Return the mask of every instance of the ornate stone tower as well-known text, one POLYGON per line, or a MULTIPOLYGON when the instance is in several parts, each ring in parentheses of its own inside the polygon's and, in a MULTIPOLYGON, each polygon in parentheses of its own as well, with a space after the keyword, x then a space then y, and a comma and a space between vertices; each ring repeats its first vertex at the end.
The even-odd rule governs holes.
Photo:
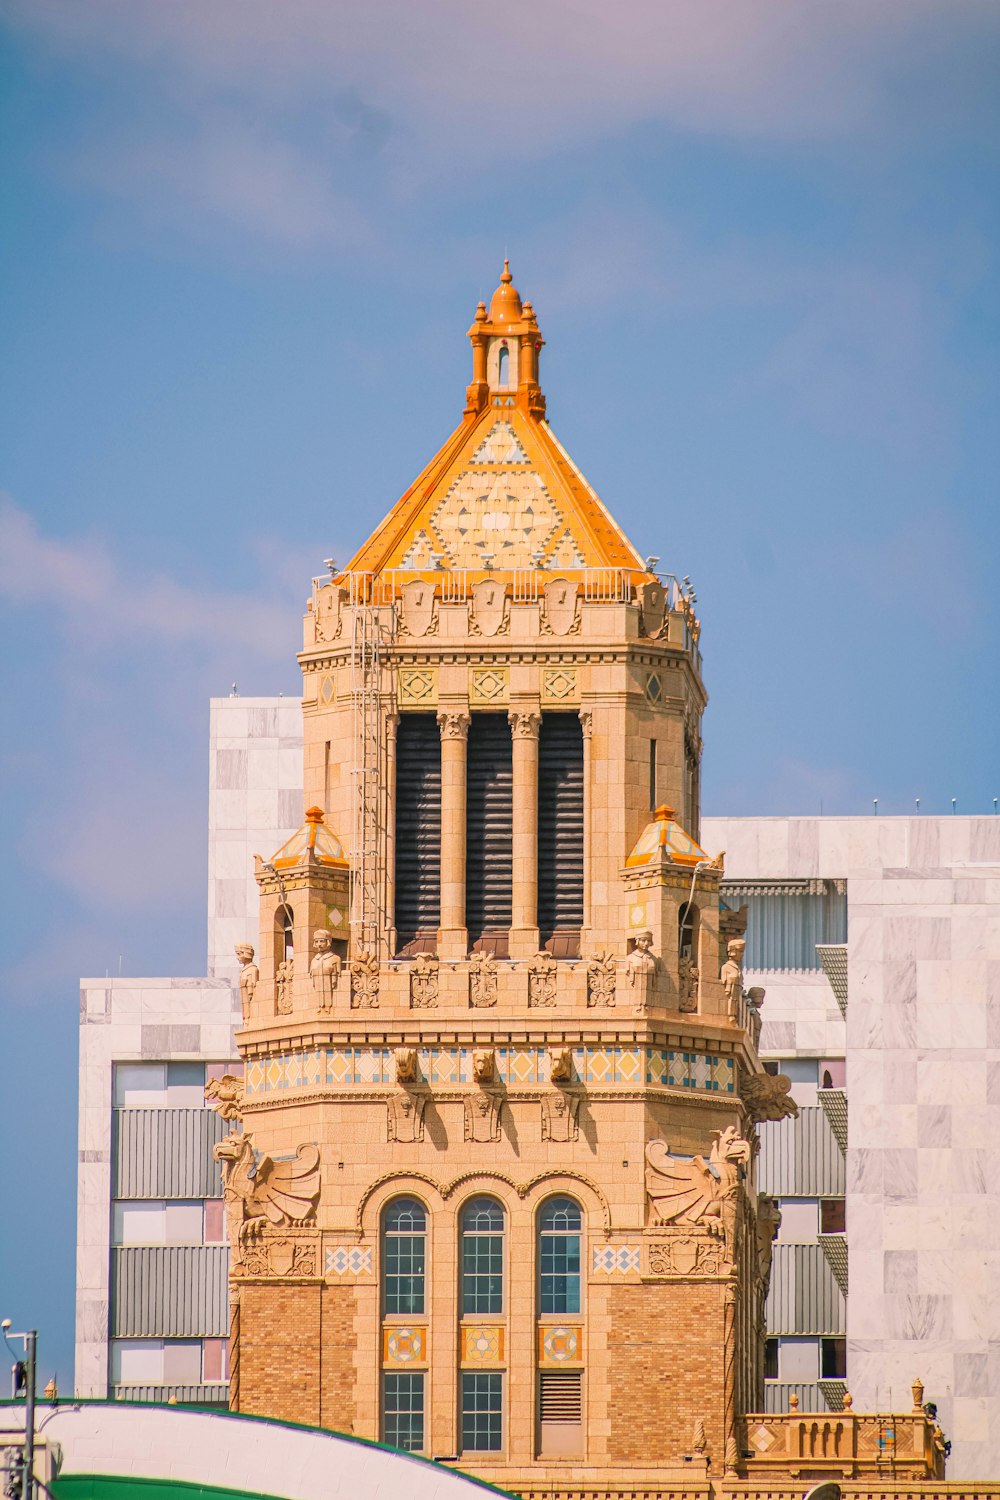
POLYGON ((613 1495, 646 1480, 692 1482, 742 1466, 742 1413, 761 1408, 762 1312, 775 1214, 754 1189, 755 1120, 795 1109, 757 1060, 758 1008, 743 992, 739 941, 720 952, 720 862, 698 847, 700 726, 705 700, 692 595, 630 545, 547 425, 538 375, 542 338, 506 267, 489 309, 480 303, 470 333, 474 370, 461 423, 345 570, 314 584, 303 645, 306 817, 303 831, 258 870, 261 892, 260 970, 245 966, 245 1095, 224 1090, 235 1129, 221 1148, 233 1236, 233 1404, 240 1409, 328 1425, 450 1461, 526 1494, 585 1476, 613 1495))

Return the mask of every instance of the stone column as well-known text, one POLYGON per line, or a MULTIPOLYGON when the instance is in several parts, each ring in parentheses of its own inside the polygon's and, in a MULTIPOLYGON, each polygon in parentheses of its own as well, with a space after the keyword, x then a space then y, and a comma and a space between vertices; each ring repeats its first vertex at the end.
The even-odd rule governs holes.
POLYGON ((539 945, 538 914, 538 776, 540 713, 536 710, 514 709, 508 715, 512 731, 512 920, 509 951, 512 958, 527 957, 537 952, 539 945))
POLYGON ((591 740, 593 725, 593 712, 588 709, 581 709, 579 714, 583 735, 583 926, 581 934, 581 953, 588 954, 588 942, 591 918, 591 740))
POLYGON ((467 741, 470 719, 469 713, 461 710, 444 710, 437 715, 441 733, 441 844, 440 867, 440 926, 438 936, 438 954, 446 958, 463 958, 467 954, 468 942, 465 918, 466 844, 466 775, 467 741))
POLYGON ((384 851, 385 933, 389 956, 395 955, 396 949, 395 904, 395 840, 396 818, 396 770, 397 734, 400 717, 398 712, 390 711, 385 714, 385 745, 384 822, 385 836, 384 851))

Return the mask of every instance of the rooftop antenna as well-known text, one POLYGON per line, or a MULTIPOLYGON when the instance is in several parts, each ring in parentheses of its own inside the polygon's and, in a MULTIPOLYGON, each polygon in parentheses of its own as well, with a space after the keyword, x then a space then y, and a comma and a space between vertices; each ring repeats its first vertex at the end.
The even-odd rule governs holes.
POLYGON ((335 558, 331 557, 324 559, 324 565, 330 572, 331 576, 335 575, 338 566, 335 558))
POLYGON ((658 556, 650 555, 645 559, 645 567, 647 572, 655 573, 656 567, 661 560, 658 556))
POLYGON ((998 797, 992 797, 994 815, 996 815, 998 810, 998 797))
POLYGON ((953 815, 956 811, 957 799, 953 797, 951 798, 952 810, 953 815))
POLYGON ((873 801, 873 811, 875 816, 879 815, 878 814, 878 800, 876 797, 873 801))
POLYGON ((239 694, 238 695, 237 685, 235 681, 232 684, 229 696, 232 699, 238 698, 239 694))
POLYGON ((918 796, 915 800, 916 812, 919 816, 920 810, 920 804, 921 800, 918 796))

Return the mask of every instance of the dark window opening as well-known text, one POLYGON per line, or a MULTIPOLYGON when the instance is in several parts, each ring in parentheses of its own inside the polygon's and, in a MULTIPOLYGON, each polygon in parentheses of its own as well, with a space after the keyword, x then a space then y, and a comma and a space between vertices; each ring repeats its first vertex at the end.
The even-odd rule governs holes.
POLYGON ((679 908, 678 925, 679 957, 693 959, 696 955, 696 934, 698 919, 698 908, 692 904, 686 902, 679 908))
POLYGON ((435 715, 427 713, 401 714, 397 732, 396 765, 395 918, 398 951, 402 954, 436 951, 440 914, 441 760, 440 737, 435 715))
POLYGON ((847 1372, 846 1347, 846 1338, 824 1338, 820 1340, 821 1348, 821 1379, 846 1379, 847 1372))
POLYGON ((292 960, 294 956, 294 938, 293 915, 291 908, 283 904, 278 907, 275 914, 275 960, 277 965, 286 960, 292 960))
POLYGON ((825 1234, 830 1233, 846 1234, 846 1200, 842 1198, 820 1199, 820 1232, 825 1234))
POLYGON ((578 958, 584 905, 583 877, 584 843, 583 731, 578 713, 543 713, 540 731, 538 797, 538 919, 541 945, 558 958, 578 958))
POLYGON ((764 1363, 764 1379, 778 1380, 778 1338, 767 1338, 765 1342, 764 1363))
POLYGON ((485 949, 506 957, 512 916, 512 753, 511 730, 506 714, 474 713, 471 718, 467 754, 466 876, 466 921, 470 949, 485 949))

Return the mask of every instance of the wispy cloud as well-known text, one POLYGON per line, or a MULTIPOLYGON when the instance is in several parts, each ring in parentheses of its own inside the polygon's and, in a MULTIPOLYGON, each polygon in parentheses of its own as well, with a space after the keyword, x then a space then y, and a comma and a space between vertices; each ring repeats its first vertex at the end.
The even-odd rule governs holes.
POLYGON ((263 659, 286 659, 294 611, 289 604, 251 594, 224 593, 194 586, 153 567, 139 572, 120 562, 103 543, 83 537, 69 540, 43 535, 31 515, 9 498, 0 500, 0 598, 15 606, 41 605, 72 632, 74 645, 132 642, 150 638, 166 644, 196 644, 217 653, 234 645, 252 650, 263 659))

